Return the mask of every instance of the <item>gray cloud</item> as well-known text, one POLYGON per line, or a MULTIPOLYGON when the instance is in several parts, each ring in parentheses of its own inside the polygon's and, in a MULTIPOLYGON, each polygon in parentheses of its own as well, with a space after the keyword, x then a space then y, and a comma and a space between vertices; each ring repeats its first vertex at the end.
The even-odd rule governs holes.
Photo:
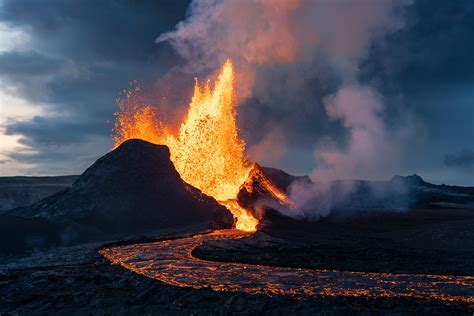
POLYGON ((24 99, 41 109, 43 114, 28 120, 8 120, 1 123, 7 135, 20 135, 20 143, 28 146, 26 150, 5 153, 11 160, 34 164, 32 168, 24 172, 45 173, 45 169, 57 174, 60 170, 70 173, 67 169, 79 171, 87 166, 82 163, 98 156, 111 147, 110 135, 115 111, 115 100, 121 90, 127 87, 129 80, 138 79, 150 85, 179 60, 168 45, 156 45, 153 40, 161 33, 171 28, 184 16, 188 1, 153 1, 149 0, 137 2, 121 1, 51 1, 46 5, 33 0, 3 0, 0 12, 0 21, 15 29, 20 29, 29 34, 29 42, 22 46, 20 51, 9 51, 0 54, 0 77, 2 81, 2 92, 24 99))
POLYGON ((49 1, 48 5, 34 0, 3 0, 0 15, 0 20, 13 26, 22 28, 32 34, 33 46, 39 50, 73 58, 80 61, 93 59, 107 61, 112 60, 126 62, 133 60, 142 62, 148 58, 156 58, 155 54, 158 48, 153 42, 158 34, 172 27, 184 14, 189 1, 127 1, 123 0, 113 1, 96 1, 90 0, 65 2, 58 0, 49 1))
POLYGON ((53 74, 59 70, 62 64, 60 60, 42 55, 35 51, 21 52, 10 51, 8 52, 0 53, 0 74, 3 76, 35 76, 49 74, 53 74))
POLYGON ((394 126, 401 110, 409 108, 416 120, 417 132, 410 142, 410 156, 400 161, 400 174, 418 173, 423 175, 426 180, 438 183, 450 183, 464 185, 473 185, 472 179, 458 168, 451 168, 447 172, 442 159, 432 159, 428 157, 439 157, 441 153, 453 153, 462 148, 471 148, 474 131, 474 96, 471 91, 474 84, 474 42, 470 39, 474 34, 474 3, 469 0, 452 1, 434 0, 417 0, 406 10, 406 26, 398 31, 387 35, 384 40, 372 44, 368 56, 361 65, 360 80, 377 88, 385 96, 387 115, 394 126), (398 99, 407 105, 401 108, 398 99))
POLYGON ((58 146, 83 142, 88 140, 96 135, 103 135, 107 130, 106 125, 102 126, 92 118, 82 122, 77 121, 77 118, 53 117, 48 117, 35 116, 30 121, 10 122, 4 124, 6 135, 23 135, 19 142, 32 147, 39 146, 58 146))
POLYGON ((445 155, 444 161, 445 165, 451 167, 451 166, 458 167, 465 167, 474 165, 474 151, 468 149, 464 149, 460 151, 455 153, 445 155))

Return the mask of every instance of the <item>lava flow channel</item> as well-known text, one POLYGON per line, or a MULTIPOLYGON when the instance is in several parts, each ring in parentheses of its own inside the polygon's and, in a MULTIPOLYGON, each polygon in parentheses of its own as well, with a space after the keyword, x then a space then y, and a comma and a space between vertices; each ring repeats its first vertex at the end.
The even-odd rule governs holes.
POLYGON ((212 233, 172 240, 112 247, 101 249, 99 253, 112 263, 120 265, 139 274, 175 286, 196 288, 210 288, 216 291, 243 292, 251 294, 278 295, 286 295, 301 299, 320 296, 367 297, 375 298, 379 297, 431 299, 468 304, 474 304, 474 277, 464 276, 376 273, 336 271, 332 270, 317 270, 267 266, 238 263, 206 261, 193 256, 192 251, 203 242, 209 240, 239 238, 250 235, 250 233, 237 230, 221 230, 212 233))

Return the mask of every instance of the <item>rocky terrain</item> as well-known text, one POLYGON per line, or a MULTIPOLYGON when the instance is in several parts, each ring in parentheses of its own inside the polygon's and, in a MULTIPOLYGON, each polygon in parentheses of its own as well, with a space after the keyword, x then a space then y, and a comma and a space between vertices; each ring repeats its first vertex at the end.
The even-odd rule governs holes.
POLYGON ((287 189, 290 185, 292 182, 297 181, 305 183, 310 183, 311 179, 307 176, 296 176, 289 174, 286 172, 282 170, 274 168, 268 167, 262 167, 263 170, 266 176, 282 190, 287 192, 287 189))
MULTIPOLYGON (((460 315, 471 315, 474 310, 473 306, 454 303, 449 304, 436 301, 419 300, 411 298, 401 298, 333 297, 329 296, 307 299, 296 299, 285 296, 250 295, 243 293, 216 292, 209 289, 195 289, 170 286, 159 281, 146 278, 118 266, 112 265, 96 253, 102 244, 92 243, 79 246, 59 248, 45 252, 39 252, 27 258, 5 261, 0 266, 0 311, 1 315, 62 314, 126 315, 135 314, 216 315, 239 314, 306 314, 323 315, 346 314, 384 314, 395 315, 406 314, 429 315, 455 314, 460 315)), ((172 234, 168 231, 157 232, 155 240, 170 238, 176 235, 185 236, 193 233, 197 229, 189 229, 172 234)))
MULTIPOLYGON (((170 153, 166 146, 155 145, 141 140, 129 140, 108 154, 99 159, 80 176, 76 180, 72 186, 27 207, 21 207, 5 212, 2 218, 3 223, 16 222, 14 228, 19 237, 23 236, 24 241, 19 241, 17 245, 33 245, 35 249, 61 245, 71 245, 82 242, 112 239, 138 233, 146 233, 162 228, 179 227, 207 223, 208 228, 231 227, 233 220, 229 212, 212 198, 203 194, 197 189, 184 182, 180 177, 169 157, 170 153), (32 220, 42 225, 31 225, 32 220), (45 227, 43 236, 39 227, 45 227), (38 227, 35 232, 31 230, 33 226, 38 227), (30 241, 34 235, 34 242, 30 241)), ((8 229, 0 243, 10 245, 8 229)))
POLYGON ((302 268, 406 274, 474 275, 474 210, 434 208, 430 209, 414 209, 399 213, 388 213, 384 212, 343 219, 333 216, 317 222, 301 222, 276 214, 270 214, 260 231, 251 236, 233 240, 215 241, 207 241, 193 251, 194 255, 202 259, 230 262, 245 262, 258 264, 302 268))
POLYGON ((44 198, 60 191, 70 186, 76 180, 78 176, 74 175, 69 176, 37 177, 14 176, 16 177, 0 177, 0 213, 4 211, 12 209, 16 207, 27 206, 36 202, 44 198))
MULTIPOLYGON (((64 314, 231 314, 363 314, 372 313, 395 314, 473 314, 474 306, 457 302, 408 298, 317 296, 297 299, 283 295, 269 296, 258 294, 219 292, 206 288, 196 289, 173 286, 138 275, 119 266, 112 265, 98 254, 99 250, 112 245, 140 243, 187 236, 219 227, 230 227, 232 220, 230 214, 212 199, 182 181, 170 160, 168 148, 133 139, 101 158, 79 177, 34 179, 29 195, 32 205, 2 211, 0 215, 0 314, 12 315, 57 313, 64 314), (37 201, 43 195, 30 193, 37 189, 42 192, 45 181, 50 185, 52 195, 37 201)), ((268 208, 257 233, 240 239, 206 241, 191 252, 193 256, 206 260, 286 267, 346 271, 474 276, 474 188, 429 184, 416 175, 405 177, 395 176, 389 181, 336 181, 324 186, 329 189, 323 192, 337 203, 330 203, 331 212, 317 221, 295 220, 268 208)), ((264 172, 280 189, 289 192, 295 184, 306 187, 323 185, 304 177, 296 177, 277 169, 262 168, 264 172)), ((31 179, 12 178, 2 187, 0 178, 0 197, 22 190, 31 179), (11 185, 15 180, 24 184, 11 185)), ((320 206, 322 196, 315 196, 314 205, 320 206)), ((249 196, 249 202, 260 197, 249 196)))
POLYGON ((402 210, 412 208, 424 208, 434 206, 474 209, 474 187, 465 187, 433 184, 426 182, 419 176, 415 174, 407 177, 397 175, 388 181, 346 180, 341 180, 329 182, 313 182, 303 178, 297 179, 284 189, 290 194, 300 191, 312 192, 312 198, 306 202, 305 207, 311 212, 312 207, 326 210, 322 213, 338 214, 342 216, 351 215, 354 211, 391 210, 402 210))

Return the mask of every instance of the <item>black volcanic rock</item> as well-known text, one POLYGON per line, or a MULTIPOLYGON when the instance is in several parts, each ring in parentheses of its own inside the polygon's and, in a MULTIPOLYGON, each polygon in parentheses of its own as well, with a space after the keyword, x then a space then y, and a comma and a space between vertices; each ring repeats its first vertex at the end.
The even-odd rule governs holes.
POLYGON ((8 254, 12 255, 16 254, 20 254, 27 249, 31 250, 49 248, 49 247, 62 244, 61 237, 61 232, 62 228, 58 225, 44 219, 38 218, 24 218, 16 216, 0 215, 0 254, 8 254))
POLYGON ((221 226, 228 227, 232 225, 232 215, 212 198, 203 194, 197 189, 184 182, 179 175, 170 159, 169 149, 165 146, 152 144, 145 141, 135 139, 127 141, 111 152, 99 159, 76 180, 71 187, 27 207, 19 208, 9 211, 8 214, 30 218, 41 218, 73 228, 74 233, 81 235, 72 239, 91 239, 145 232, 165 227, 173 227, 207 223, 216 223, 221 226))
POLYGON ((268 211, 282 210, 284 211, 291 207, 278 198, 278 191, 285 194, 285 184, 292 179, 297 179, 302 178, 304 182, 306 177, 296 177, 288 174, 280 170, 271 168, 263 168, 256 164, 255 163, 245 183, 241 188, 238 194, 237 198, 239 205, 247 209, 258 219, 262 219, 268 211), (268 171, 273 175, 272 179, 268 175, 268 171))
POLYGON ((292 182, 296 180, 301 181, 306 183, 310 183, 311 179, 307 175, 303 176, 295 176, 288 173, 282 170, 270 167, 261 167, 266 176, 281 190, 285 192, 287 191, 288 187, 292 182))

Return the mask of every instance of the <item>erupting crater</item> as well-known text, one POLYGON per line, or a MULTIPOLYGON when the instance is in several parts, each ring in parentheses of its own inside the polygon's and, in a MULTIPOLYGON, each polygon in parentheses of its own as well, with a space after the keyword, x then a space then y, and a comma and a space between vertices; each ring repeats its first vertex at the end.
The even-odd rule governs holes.
POLYGON ((251 183, 258 182, 260 188, 268 195, 283 205, 291 205, 291 202, 286 195, 269 180, 258 166, 245 158, 245 143, 239 136, 236 120, 234 82, 234 70, 231 60, 227 60, 221 69, 213 88, 209 80, 203 86, 196 80, 193 96, 189 105, 189 109, 176 135, 162 122, 158 120, 152 107, 144 104, 139 85, 127 92, 126 97, 118 100, 119 112, 117 112, 113 138, 116 147, 126 140, 133 138, 139 138, 154 143, 167 145, 171 153, 171 159, 183 180, 193 186, 199 189, 205 194, 213 197, 233 214, 235 221, 234 225, 236 229, 249 232, 256 231, 259 221, 250 210, 242 206, 242 202, 238 200, 239 193, 244 190, 251 194, 254 188, 251 183))
POLYGON ((169 147, 172 161, 182 180, 216 200, 233 214, 235 229, 216 231, 209 233, 161 241, 100 248, 99 253, 109 261, 139 274, 175 286, 199 289, 210 288, 216 291, 243 292, 250 294, 261 294, 270 296, 285 295, 300 299, 323 296, 382 298, 408 298, 472 304, 473 276, 458 276, 357 272, 268 266, 231 262, 217 262, 199 259, 193 256, 193 250, 202 242, 241 238, 256 232, 259 223, 256 208, 263 196, 272 208, 275 202, 284 207, 294 207, 288 196, 268 178, 259 165, 245 158, 245 143, 239 136, 236 120, 234 82, 234 72, 232 62, 228 59, 223 66, 214 85, 208 81, 203 86, 196 80, 193 97, 190 102, 188 111, 176 133, 164 123, 159 121, 153 107, 146 105, 139 86, 127 92, 125 98, 118 100, 119 111, 116 115, 113 138, 116 147, 128 139, 138 138, 157 144, 163 144, 169 147))

